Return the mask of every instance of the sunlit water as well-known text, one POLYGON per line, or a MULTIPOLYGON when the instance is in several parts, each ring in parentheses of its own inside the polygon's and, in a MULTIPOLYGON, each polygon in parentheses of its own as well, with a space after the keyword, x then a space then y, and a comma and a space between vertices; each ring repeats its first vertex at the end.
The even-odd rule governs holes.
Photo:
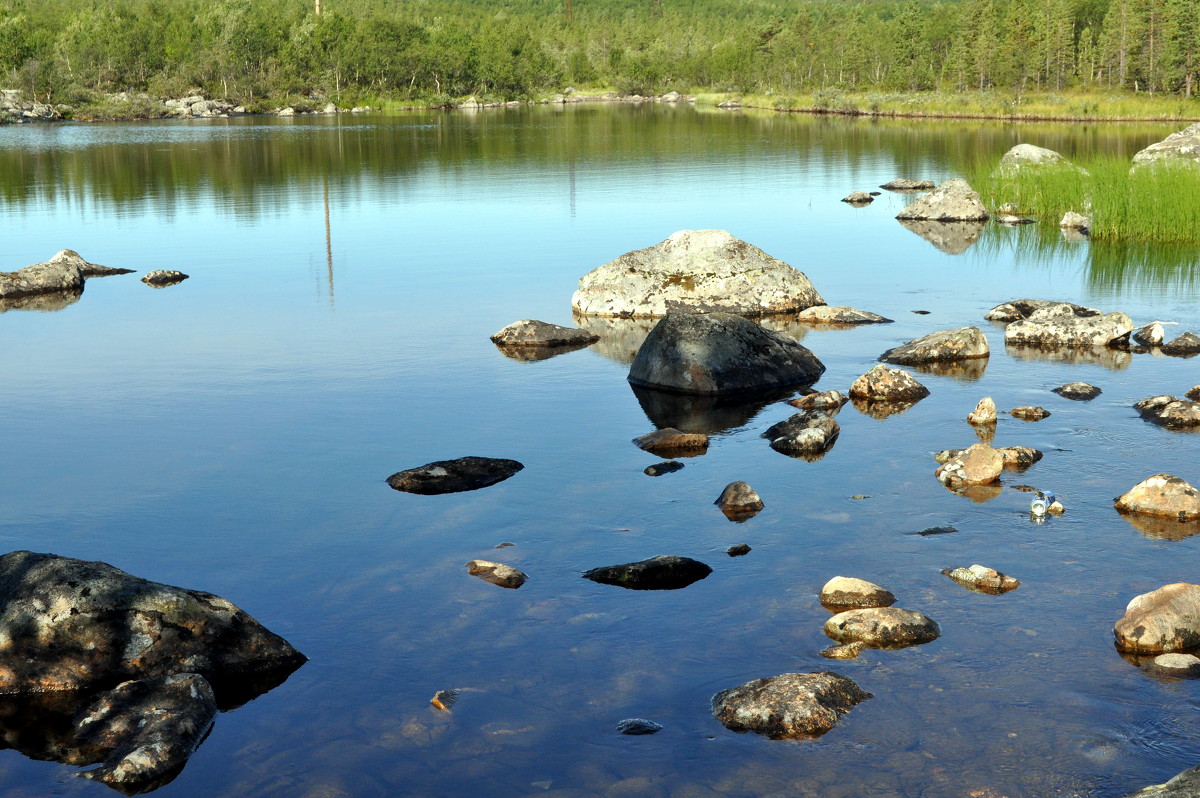
MULTIPOLYGON (((1146 425, 1129 406, 1149 394, 1182 393, 1200 381, 1197 361, 1148 356, 1071 363, 1005 352, 1002 328, 981 319, 990 306, 1015 297, 1059 298, 1200 332, 1200 287, 1188 265, 1145 268, 1074 245, 1028 244, 1035 231, 994 229, 959 256, 943 253, 893 220, 908 198, 888 193, 863 210, 837 200, 900 176, 948 179, 959 164, 1027 140, 1071 155, 1097 148, 1129 154, 1172 131, 1169 125, 1091 127, 852 121, 717 113, 687 108, 576 107, 451 114, 0 128, 0 226, 5 270, 44 260, 64 246, 105 265, 188 272, 184 284, 155 291, 131 276, 91 279, 82 298, 56 312, 13 310, 0 314, 3 371, 0 545, 109 562, 139 576, 227 596, 311 658, 276 690, 219 717, 212 734, 162 796, 921 796, 1124 795, 1200 762, 1200 682, 1150 678, 1115 653, 1110 629, 1132 596, 1174 581, 1197 581, 1197 539, 1143 535, 1113 511, 1111 499, 1154 472, 1200 481, 1200 437, 1146 425), (982 376, 918 374, 933 394, 910 411, 879 421, 846 406, 838 444, 817 463, 777 455, 758 434, 793 411, 781 402, 741 414, 680 472, 653 479, 641 470, 657 460, 629 443, 654 427, 624 379, 637 332, 539 363, 506 359, 487 336, 521 317, 572 325, 570 294, 585 271, 683 228, 723 228, 803 270, 830 304, 848 304, 895 318, 896 324, 837 331, 792 329, 829 367, 817 387, 845 389, 889 347, 931 331, 976 324, 994 350, 982 376), (761 676, 833 669, 874 694, 820 740, 780 742, 725 731, 709 714, 711 694, 761 676), (1054 415, 1033 425, 1002 414, 996 444, 1037 446, 1046 459, 1004 481, 1056 491, 1069 511, 1038 526, 1028 519, 1029 494, 1010 489, 978 504, 937 484, 931 453, 976 441, 963 417, 987 394, 1002 408, 1040 404, 1054 415), (943 637, 925 646, 827 661, 819 587, 836 574, 872 579, 941 624, 943 637), (487 490, 442 496, 401 495, 383 483, 393 471, 464 454, 516 458, 526 470, 487 490), (660 554, 688 555, 712 565, 712 576, 680 591, 633 592, 580 579, 582 570, 660 554), (1022 579, 1019 590, 1001 597, 968 593, 938 571, 978 562, 1022 579), (748 480, 767 507, 746 524, 729 523, 712 502, 731 480, 748 480), (531 575, 521 590, 507 591, 466 575, 466 561, 500 559, 531 575), (1092 403, 1066 402, 1048 389, 1079 379, 1104 389, 1092 403), (636 715, 664 724, 657 736, 622 737, 614 726, 636 715), (435 691, 466 689, 449 713, 429 706, 435 691), (744 541, 753 552, 735 560, 724 549, 744 541), (912 535, 945 524, 956 534, 912 535)), ((65 766, 3 751, 0 769, 5 796, 110 794, 65 766)))

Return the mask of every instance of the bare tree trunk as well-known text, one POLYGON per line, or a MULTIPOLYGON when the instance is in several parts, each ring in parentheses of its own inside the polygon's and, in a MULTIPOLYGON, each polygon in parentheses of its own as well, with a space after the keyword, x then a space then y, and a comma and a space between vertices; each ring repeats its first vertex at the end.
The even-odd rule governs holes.
POLYGON ((321 12, 321 0, 314 0, 315 4, 315 15, 320 16, 321 12))

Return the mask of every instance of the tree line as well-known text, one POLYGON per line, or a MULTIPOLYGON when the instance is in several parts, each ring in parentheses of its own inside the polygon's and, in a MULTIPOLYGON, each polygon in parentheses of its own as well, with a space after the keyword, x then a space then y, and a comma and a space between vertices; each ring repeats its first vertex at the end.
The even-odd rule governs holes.
POLYGON ((196 89, 249 104, 313 92, 342 101, 370 97, 439 101, 470 95, 497 100, 520 99, 576 85, 607 85, 627 93, 704 90, 771 95, 839 90, 856 91, 996 90, 1014 93, 1104 88, 1193 96, 1200 73, 1200 0, 792 0, 409 0, 324 0, 319 14, 311 0, 0 0, 0 73, 5 85, 53 102, 68 102, 90 92, 144 91, 159 97, 182 96, 196 89))

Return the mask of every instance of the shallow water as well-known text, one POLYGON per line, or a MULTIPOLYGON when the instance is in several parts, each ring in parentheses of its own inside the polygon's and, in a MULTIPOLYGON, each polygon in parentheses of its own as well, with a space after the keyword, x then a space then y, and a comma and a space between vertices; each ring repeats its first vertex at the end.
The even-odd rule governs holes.
MULTIPOLYGON (((1097 147, 1132 154, 1173 127, 889 122, 605 106, 368 117, 0 128, 0 214, 5 270, 44 260, 65 246, 102 265, 186 271, 189 281, 156 291, 127 276, 89 280, 84 296, 55 312, 4 311, 0 546, 106 561, 142 577, 225 595, 311 657, 284 685, 219 718, 211 735, 163 795, 921 796, 1125 795, 1200 762, 1199 683, 1148 677, 1115 653, 1110 630, 1132 596, 1174 581, 1196 581, 1198 538, 1142 534, 1112 510, 1112 498, 1154 472, 1200 481, 1200 437, 1143 423, 1130 404, 1200 383, 1197 361, 1149 356, 1056 359, 1004 349, 1002 328, 981 319, 995 303, 1024 296, 1064 299, 1200 332, 1200 290, 1188 252, 1140 258, 1051 243, 1035 230, 990 228, 961 254, 949 255, 893 221, 907 198, 887 193, 864 210, 837 201, 900 176, 947 179, 964 160, 1028 141, 1072 154, 1097 147), (721 227, 805 271, 828 302, 880 312, 897 323, 850 330, 794 329, 828 367, 817 387, 845 389, 887 348, 930 331, 977 324, 994 350, 983 373, 917 374, 933 394, 907 412, 879 420, 844 407, 838 444, 817 463, 777 455, 758 434, 793 411, 779 402, 721 413, 709 453, 658 479, 641 472, 656 459, 628 442, 681 408, 643 405, 624 380, 639 326, 613 325, 599 345, 537 363, 506 359, 486 337, 520 317, 571 325, 570 296, 580 275, 624 252, 656 243, 678 229, 721 227), (713 693, 764 675, 834 669, 874 694, 818 741, 777 741, 725 731, 708 712, 713 693), (1046 459, 1003 481, 1056 491, 1069 512, 1035 526, 1019 490, 974 503, 934 481, 932 452, 976 441, 963 417, 987 394, 1002 408, 1037 403, 1054 414, 1034 424, 1002 416, 995 444, 1037 446, 1046 459), (876 581, 941 624, 943 637, 925 646, 826 661, 819 587, 837 573, 876 581), (507 482, 473 493, 421 497, 390 491, 383 479, 401 469, 467 454, 519 459, 527 468, 507 482), (628 591, 580 579, 583 569, 673 553, 707 561, 715 573, 682 591, 628 591), (1006 596, 970 594, 938 571, 979 562, 1023 580, 1006 596), (711 502, 734 479, 751 483, 767 508, 745 524, 730 523, 711 502), (521 590, 506 591, 466 575, 465 561, 499 559, 531 575, 521 590), (1105 390, 1092 403, 1067 402, 1048 390, 1079 379, 1105 390), (665 725, 654 737, 620 737, 615 724, 637 715, 665 725), (428 705, 435 691, 465 689, 450 713, 428 705), (925 537, 909 533, 947 524, 959 532, 925 537), (744 541, 754 550, 734 559, 724 549, 744 541)), ((110 794, 65 766, 0 751, 6 796, 110 794)))

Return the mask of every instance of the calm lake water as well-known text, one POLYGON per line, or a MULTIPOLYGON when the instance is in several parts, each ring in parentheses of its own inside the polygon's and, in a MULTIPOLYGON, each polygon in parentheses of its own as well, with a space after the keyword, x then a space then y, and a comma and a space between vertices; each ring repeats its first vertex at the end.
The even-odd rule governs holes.
MULTIPOLYGON (((837 200, 900 176, 946 180, 972 157, 995 157, 1022 140, 1072 154, 1101 150, 1130 154, 1183 125, 1025 125, 848 120, 650 107, 578 107, 454 113, 0 128, 0 270, 20 268, 69 247, 101 265, 186 271, 188 282, 154 291, 132 275, 89 280, 82 298, 53 312, 13 310, 0 314, 3 371, 0 545, 108 562, 143 578, 214 592, 235 602, 311 657, 284 685, 218 718, 212 734, 161 796, 905 796, 1122 796, 1200 763, 1200 682, 1150 678, 1114 652, 1111 629, 1131 597, 1174 581, 1197 581, 1200 539, 1140 532, 1113 510, 1111 500, 1148 475, 1166 471, 1200 484, 1200 437, 1145 424, 1130 407, 1135 400, 1200 384, 1198 361, 1148 355, 1050 358, 1005 350, 1002 328, 981 318, 993 304, 1019 297, 1064 299, 1200 332, 1196 252, 1136 252, 1058 243, 1036 230, 992 228, 958 255, 940 250, 893 220, 908 198, 888 193, 863 210, 837 200), (816 463, 778 455, 758 435, 794 411, 780 402, 722 415, 710 450, 677 473, 650 479, 641 469, 659 460, 629 443, 655 426, 625 380, 639 328, 622 326, 592 348, 533 363, 505 358, 487 336, 521 317, 572 325, 570 297, 582 273, 685 228, 723 228, 803 270, 827 300, 885 314, 897 323, 849 330, 791 330, 828 366, 817 388, 845 390, 887 348, 932 331, 974 324, 986 331, 993 353, 982 373, 918 374, 933 394, 908 412, 879 420, 845 407, 837 445, 816 463), (818 741, 774 741, 724 730, 708 710, 713 693, 765 675, 832 669, 874 694, 818 741), (942 638, 924 646, 827 661, 819 587, 837 574, 874 580, 941 624, 942 638), (973 502, 940 486, 931 453, 976 442, 965 416, 984 395, 1003 408, 1039 404, 1054 414, 1035 424, 1002 415, 995 444, 1039 447, 1047 456, 988 501, 973 502), (464 455, 517 458, 526 470, 491 489, 443 496, 398 494, 383 482, 393 471, 464 455), (679 591, 628 591, 580 579, 582 570, 661 554, 687 555, 712 565, 711 577, 679 591), (938 572, 978 562, 1023 580, 1006 596, 974 595, 938 572), (749 481, 767 508, 745 524, 730 523, 712 503, 731 480, 749 481), (473 558, 506 561, 531 575, 521 590, 503 590, 466 574, 473 558), (1020 483, 1058 492, 1068 513, 1034 525, 1020 483), (1104 389, 1092 403, 1066 402, 1049 389, 1079 379, 1104 389), (654 737, 621 737, 615 724, 636 715, 664 724, 654 737), (465 689, 450 713, 429 706, 436 690, 465 689), (725 548, 744 541, 752 553, 731 559, 725 548), (912 534, 948 524, 956 534, 912 534)), ((5 796, 114 795, 67 766, 0 751, 5 796)))

